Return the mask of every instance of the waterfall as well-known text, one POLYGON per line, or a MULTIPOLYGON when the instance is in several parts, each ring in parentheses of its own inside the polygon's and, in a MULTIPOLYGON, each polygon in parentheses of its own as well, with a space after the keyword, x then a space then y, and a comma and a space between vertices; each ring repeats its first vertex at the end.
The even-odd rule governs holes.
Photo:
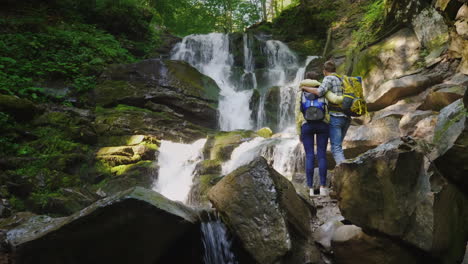
POLYGON ((243 143, 236 148, 232 153, 230 159, 222 165, 222 174, 225 175, 233 171, 240 166, 247 164, 258 156, 263 156, 274 169, 284 176, 290 179, 292 178, 293 174, 297 172, 297 168, 303 168, 304 151, 298 138, 296 135, 284 133, 281 137, 267 139, 258 137, 243 143))
POLYGON ((197 163, 202 160, 202 149, 207 139, 200 139, 191 144, 174 143, 169 141, 162 140, 159 150, 158 162, 160 165, 158 179, 154 185, 153 190, 158 192, 170 199, 185 202, 187 199, 192 183, 193 174, 197 163))
POLYGON ((202 240, 204 248, 204 255, 203 259, 205 264, 236 264, 238 263, 235 259, 234 253, 231 251, 232 247, 232 243, 228 235, 227 229, 223 223, 218 219, 205 222, 201 222, 202 240))
POLYGON ((316 56, 308 56, 305 62, 302 67, 298 67, 294 79, 289 83, 283 86, 281 90, 280 100, 281 100, 280 104, 279 119, 278 117, 279 123, 278 127, 280 131, 285 131, 290 127, 294 125, 295 119, 295 100, 297 91, 299 84, 303 79, 307 65, 314 59, 319 58, 316 56))
POLYGON ((222 131, 229 131, 237 129, 252 129, 251 111, 249 107, 250 100, 253 90, 236 91, 236 87, 230 80, 233 64, 233 57, 229 51, 229 35, 218 33, 212 33, 205 35, 191 35, 184 38, 182 42, 177 44, 172 52, 171 59, 186 61, 202 73, 210 77, 217 83, 220 88, 219 111, 220 115, 219 124, 222 131))
POLYGON ((315 57, 308 57, 303 64, 296 54, 289 49, 287 45, 277 40, 265 40, 251 34, 244 34, 241 39, 237 38, 242 46, 230 43, 230 34, 212 33, 204 35, 189 35, 176 45, 172 51, 171 59, 186 61, 202 73, 212 78, 221 89, 218 108, 219 114, 219 126, 221 131, 229 131, 239 129, 256 129, 270 125, 282 132, 294 123, 294 107, 295 89, 304 74, 306 65, 315 57), (267 92, 273 87, 280 87, 279 102, 276 102, 274 107, 278 108, 278 124, 271 124, 272 120, 267 120, 267 115, 264 107, 272 102, 267 102, 267 92), (258 90, 260 96, 257 109, 250 109, 250 101, 254 90, 258 90), (233 50, 237 50, 239 58, 234 58, 233 50), (252 120, 252 116, 256 117, 256 123, 252 120), (256 60, 261 60, 258 64, 256 60), (253 116, 251 111, 255 111, 253 116))

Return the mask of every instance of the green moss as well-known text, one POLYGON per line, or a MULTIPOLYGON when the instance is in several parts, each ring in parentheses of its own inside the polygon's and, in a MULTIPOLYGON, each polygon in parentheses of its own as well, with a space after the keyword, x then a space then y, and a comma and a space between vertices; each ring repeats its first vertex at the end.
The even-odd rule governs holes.
POLYGON ((221 172, 221 161, 217 160, 204 160, 197 165, 198 169, 198 172, 201 174, 220 174, 221 172))
POLYGON ((180 61, 166 61, 165 63, 169 71, 173 76, 173 77, 178 83, 174 86, 183 88, 186 94, 207 99, 217 103, 219 95, 220 90, 216 83, 210 78, 202 74, 197 70, 189 65, 188 63, 180 61))
POLYGON ((256 133, 252 131, 246 130, 238 130, 236 131, 224 132, 220 132, 215 135, 210 152, 210 159, 213 160, 225 161, 229 159, 231 154, 235 147, 241 144, 245 139, 255 137, 256 133))
POLYGON ((113 174, 117 175, 121 175, 129 172, 133 169, 137 168, 149 168, 152 166, 153 162, 154 161, 140 161, 134 164, 123 165, 112 167, 110 170, 113 174))
POLYGON ((449 35, 447 34, 441 34, 426 44, 427 48, 431 51, 435 49, 439 48, 447 44, 449 40, 449 35))
POLYGON ((298 53, 302 55, 321 55, 323 51, 323 47, 325 46, 325 41, 322 39, 304 39, 302 40, 298 40, 290 42, 287 43, 290 48, 298 53))
POLYGON ((433 142, 434 144, 438 144, 443 137, 446 131, 456 123, 460 121, 463 117, 468 118, 468 111, 464 110, 462 111, 461 111, 455 116, 446 121, 442 128, 435 131, 433 142))
POLYGON ((266 127, 260 129, 255 133, 260 136, 266 138, 270 138, 273 134, 272 130, 270 128, 266 127))
POLYGON ((117 111, 124 111, 122 112, 129 111, 139 111, 149 113, 154 113, 150 110, 133 106, 126 105, 120 104, 113 108, 113 109, 117 111))

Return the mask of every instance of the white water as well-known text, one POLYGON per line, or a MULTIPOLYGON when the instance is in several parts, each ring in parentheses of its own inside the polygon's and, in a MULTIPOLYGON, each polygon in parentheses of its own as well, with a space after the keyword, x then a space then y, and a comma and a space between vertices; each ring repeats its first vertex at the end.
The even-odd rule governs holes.
POLYGON ((303 79, 304 74, 307 66, 313 59, 317 58, 317 56, 308 56, 304 64, 296 72, 294 80, 286 85, 282 86, 280 97, 281 103, 280 101, 279 122, 279 130, 284 132, 294 125, 295 121, 295 100, 296 94, 299 84, 303 79))
POLYGON ((185 202, 187 199, 192 183, 193 173, 198 162, 202 160, 202 149, 207 139, 200 139, 191 144, 174 143, 172 142, 163 140, 160 145, 158 163, 160 166, 158 179, 154 185, 153 190, 158 192, 170 199, 185 202))
POLYGON ((219 121, 220 129, 224 131, 229 131, 237 129, 253 129, 253 124, 251 118, 251 111, 249 107, 250 100, 253 90, 236 91, 235 85, 229 80, 232 72, 233 58, 229 51, 229 39, 228 35, 219 33, 212 33, 205 35, 192 35, 185 37, 181 43, 177 44, 172 53, 171 59, 186 61, 201 72, 215 80, 220 88, 219 110, 220 116, 219 121))
POLYGON ((201 222, 202 240, 204 248, 204 255, 203 259, 205 264, 236 264, 238 263, 235 259, 234 253, 231 251, 232 243, 228 235, 226 226, 218 219, 214 221, 205 222, 201 222))
POLYGON ((274 169, 284 176, 290 179, 297 170, 303 163, 304 152, 297 135, 284 133, 281 137, 267 139, 258 137, 243 143, 236 148, 231 155, 231 159, 222 165, 222 174, 225 175, 233 171, 237 168, 248 163, 259 156, 263 156, 274 169))
MULTIPOLYGON (((270 88, 276 86, 280 86, 280 104, 278 108, 278 122, 277 127, 282 135, 273 139, 256 138, 242 144, 234 150, 230 160, 223 164, 222 171, 224 175, 249 162, 260 155, 266 158, 278 172, 289 178, 301 167, 304 154, 294 128, 294 118, 295 95, 299 83, 303 78, 306 67, 316 56, 310 56, 301 63, 299 58, 282 42, 274 40, 258 40, 253 35, 243 34, 243 57, 241 61, 244 66, 236 81, 233 72, 240 69, 233 66, 234 60, 229 48, 230 43, 228 34, 213 33, 205 35, 191 35, 186 37, 173 49, 171 59, 186 61, 201 72, 215 80, 220 88, 219 109, 219 125, 221 130, 228 131, 238 129, 250 129, 263 127, 269 122, 266 118, 265 107, 268 103, 265 96, 270 88), (261 48, 261 53, 266 57, 267 69, 263 68, 257 72, 253 50, 255 40, 261 48), (250 101, 254 88, 260 91, 259 109, 255 109, 256 113, 257 123, 251 120, 252 112, 250 108, 250 101)), ((191 187, 193 174, 196 164, 201 158, 200 152, 205 140, 189 145, 179 144, 165 141, 161 144, 159 160, 160 168, 158 181, 154 189, 171 199, 185 202, 191 187)))

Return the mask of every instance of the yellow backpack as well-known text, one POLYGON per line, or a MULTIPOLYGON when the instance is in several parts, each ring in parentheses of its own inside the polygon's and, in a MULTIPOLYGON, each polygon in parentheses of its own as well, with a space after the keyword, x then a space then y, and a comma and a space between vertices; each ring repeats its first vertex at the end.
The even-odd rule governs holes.
POLYGON ((342 81, 343 93, 343 101, 341 105, 341 110, 346 114, 350 116, 361 116, 367 113, 367 105, 364 98, 363 94, 362 79, 361 77, 352 77, 343 75, 341 76, 337 74, 332 74, 337 77, 342 81))

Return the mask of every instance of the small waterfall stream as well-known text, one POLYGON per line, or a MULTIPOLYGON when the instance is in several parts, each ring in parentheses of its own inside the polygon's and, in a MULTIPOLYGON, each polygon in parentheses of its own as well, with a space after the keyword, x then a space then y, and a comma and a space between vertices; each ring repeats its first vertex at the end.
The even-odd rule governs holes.
POLYGON ((203 244, 204 248, 204 255, 203 259, 205 264, 236 264, 238 263, 232 250, 232 244, 231 240, 228 235, 228 231, 226 227, 221 220, 217 219, 201 223, 202 239, 203 244))
POLYGON ((175 143, 163 140, 160 145, 158 163, 160 164, 159 177, 154 185, 153 189, 170 199, 183 202, 186 201, 192 184, 193 174, 197 163, 202 160, 202 155, 201 151, 207 139, 200 139, 191 144, 187 144, 175 143))

